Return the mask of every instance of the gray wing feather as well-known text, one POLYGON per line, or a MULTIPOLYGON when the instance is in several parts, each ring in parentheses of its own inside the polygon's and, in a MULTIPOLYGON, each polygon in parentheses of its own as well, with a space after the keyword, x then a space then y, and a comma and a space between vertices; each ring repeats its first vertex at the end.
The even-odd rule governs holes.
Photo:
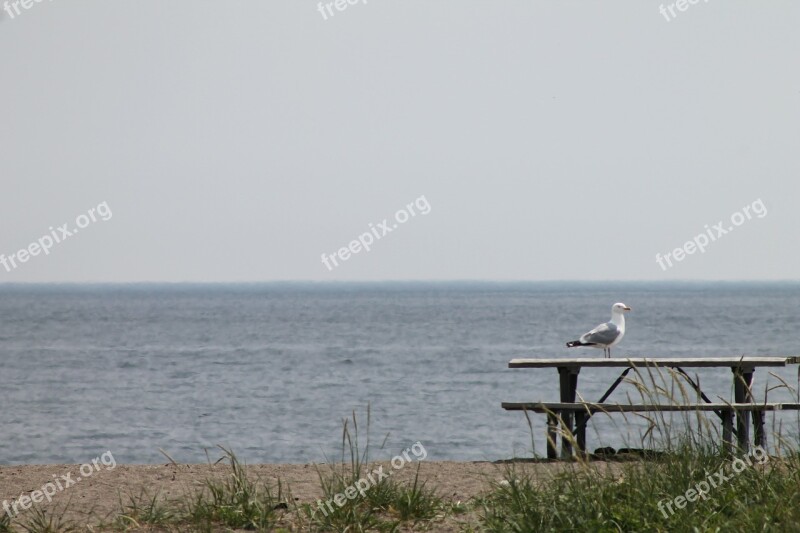
POLYGON ((579 340, 584 343, 589 343, 605 345, 609 344, 615 340, 619 336, 620 332, 619 328, 615 325, 611 323, 606 323, 600 325, 582 336, 579 340))

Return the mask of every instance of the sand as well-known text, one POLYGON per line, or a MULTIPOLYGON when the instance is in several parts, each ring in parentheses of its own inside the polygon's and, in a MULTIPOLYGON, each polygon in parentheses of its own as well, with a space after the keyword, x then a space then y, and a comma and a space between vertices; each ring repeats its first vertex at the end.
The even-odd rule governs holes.
MULTIPOLYGON (((230 464, 207 465, 203 464, 120 465, 112 467, 99 464, 88 477, 82 476, 78 465, 42 465, 0 466, 0 506, 4 503, 13 512, 13 502, 22 495, 41 499, 40 504, 21 500, 31 508, 23 510, 18 501, 16 520, 24 520, 34 512, 34 506, 51 513, 58 513, 66 509, 65 517, 89 531, 97 531, 99 525, 109 522, 120 513, 121 500, 126 504, 132 496, 149 495, 165 500, 182 499, 201 488, 205 480, 231 475, 230 464), (50 484, 50 492, 56 491, 49 503, 44 495, 33 492, 57 480, 62 489, 50 484)), ((489 490, 492 483, 502 481, 505 465, 488 462, 437 462, 421 461, 420 466, 420 477, 449 503, 465 503, 489 490)), ((279 480, 289 487, 292 500, 299 504, 306 503, 315 504, 322 495, 318 471, 327 472, 331 466, 323 464, 259 464, 247 466, 248 475, 271 484, 279 480)), ((543 479, 570 466, 563 462, 516 463, 516 467, 543 479)), ((464 523, 475 523, 476 517, 473 512, 449 517, 434 527, 438 531, 458 531, 464 523)), ((390 472, 400 480, 412 480, 418 464, 414 461, 395 471, 388 462, 370 464, 370 471, 382 466, 385 472, 390 472)), ((604 463, 596 463, 602 468, 609 467, 604 463)))

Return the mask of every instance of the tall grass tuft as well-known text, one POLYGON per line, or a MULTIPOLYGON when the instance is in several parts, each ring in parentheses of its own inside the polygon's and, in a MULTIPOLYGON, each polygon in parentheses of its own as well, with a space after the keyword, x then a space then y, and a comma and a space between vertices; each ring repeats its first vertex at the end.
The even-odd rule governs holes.
POLYGON ((387 476, 379 480, 373 475, 374 482, 362 493, 355 493, 354 498, 347 498, 341 507, 334 503, 328 508, 325 503, 333 500, 361 480, 365 480, 376 465, 370 463, 370 444, 371 410, 368 404, 365 437, 366 445, 361 446, 358 418, 353 410, 351 419, 343 419, 341 463, 331 465, 327 470, 317 468, 323 495, 322 504, 304 506, 310 528, 326 531, 350 532, 363 531, 396 531, 403 523, 432 519, 443 509, 442 500, 419 479, 420 463, 412 484, 405 484, 387 476))
POLYGON ((390 500, 390 505, 387 510, 393 509, 397 514, 402 522, 412 520, 415 522, 432 519, 443 510, 443 500, 436 494, 435 490, 426 487, 426 483, 419 480, 419 473, 421 465, 418 463, 413 483, 409 485, 398 485, 393 500, 390 500))
POLYGON ((287 500, 282 484, 279 479, 276 487, 250 480, 245 467, 239 461, 232 451, 220 446, 231 468, 230 474, 222 481, 210 479, 205 482, 204 490, 198 492, 188 504, 187 520, 200 528, 209 530, 218 525, 239 529, 266 531, 273 529, 279 518, 277 509, 288 507, 287 500))
POLYGON ((11 525, 11 519, 4 511, 0 515, 0 533, 10 533, 14 531, 11 525))
POLYGON ((61 507, 55 506, 51 507, 49 511, 36 506, 30 511, 30 516, 19 526, 28 533, 71 533, 79 531, 78 526, 73 522, 65 517, 68 506, 61 507))
POLYGON ((121 529, 139 529, 146 525, 165 526, 177 521, 180 517, 172 502, 160 500, 159 493, 150 496, 143 488, 141 493, 135 496, 131 493, 127 497, 127 502, 120 497, 120 512, 115 521, 115 525, 121 529))

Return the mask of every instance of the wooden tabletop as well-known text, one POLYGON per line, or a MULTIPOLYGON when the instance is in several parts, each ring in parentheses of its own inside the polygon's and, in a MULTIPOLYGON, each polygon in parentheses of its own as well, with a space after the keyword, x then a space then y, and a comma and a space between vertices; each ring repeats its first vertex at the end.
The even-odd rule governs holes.
POLYGON ((588 402, 584 403, 558 403, 536 402, 504 402, 500 405, 505 409, 513 411, 520 410, 542 413, 553 412, 559 412, 564 410, 593 412, 637 412, 658 411, 673 411, 682 412, 731 410, 736 411, 767 411, 790 410, 800 410, 800 403, 770 403, 766 404, 748 403, 712 403, 690 404, 597 404, 588 402))
POLYGON ((591 358, 559 358, 555 359, 531 358, 512 359, 509 363, 509 368, 551 368, 564 367, 571 368, 594 367, 645 367, 649 366, 654 367, 781 367, 793 364, 800 364, 800 356, 731 356, 727 357, 645 357, 610 358, 597 357, 591 358))

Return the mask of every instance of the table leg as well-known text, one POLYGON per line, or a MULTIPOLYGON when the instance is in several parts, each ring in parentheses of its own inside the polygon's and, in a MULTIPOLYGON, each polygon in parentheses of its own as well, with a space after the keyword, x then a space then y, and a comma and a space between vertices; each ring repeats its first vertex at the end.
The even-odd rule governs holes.
MULTIPOLYGON (((577 382, 579 368, 562 367, 558 367, 560 386, 560 401, 563 403, 574 403, 576 398, 577 382)), ((570 411, 564 411, 562 414, 562 424, 561 455, 562 459, 567 459, 572 457, 572 443, 569 437, 564 437, 573 435, 574 423, 573 425, 574 414, 570 411)))
MULTIPOLYGON (((735 403, 751 403, 753 400, 750 386, 752 382, 753 368, 749 368, 733 367, 734 379, 734 399, 735 403)), ((749 449, 750 417, 750 411, 739 411, 737 414, 737 441, 739 448, 742 453, 746 453, 749 449)))
POLYGON ((586 439, 586 419, 587 413, 584 411, 580 411, 575 413, 577 444, 577 453, 586 456, 586 447, 585 443, 586 439))
POLYGON ((760 410, 757 410, 752 412, 754 431, 754 437, 755 445, 764 448, 766 447, 766 439, 764 427, 764 411, 760 410))
POLYGON ((721 413, 723 429, 722 439, 723 437, 723 453, 727 456, 731 455, 733 443, 732 435, 733 429, 733 414, 732 409, 728 408, 729 409, 723 409, 721 413))
POLYGON ((557 430, 558 420, 557 413, 547 413, 547 459, 555 459, 557 456, 556 442, 557 444, 557 430))

